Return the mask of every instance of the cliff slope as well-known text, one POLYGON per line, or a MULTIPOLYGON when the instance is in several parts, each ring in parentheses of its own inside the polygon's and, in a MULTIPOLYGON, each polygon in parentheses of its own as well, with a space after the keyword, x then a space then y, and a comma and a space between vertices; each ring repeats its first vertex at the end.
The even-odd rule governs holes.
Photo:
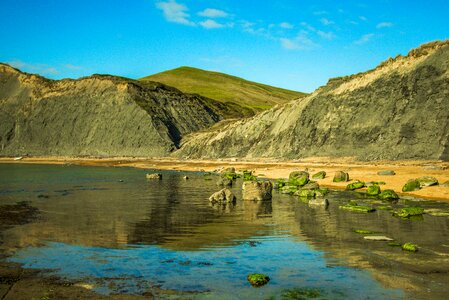
POLYGON ((229 116, 239 116, 240 112, 219 102, 196 95, 186 95, 176 89, 154 82, 143 83, 124 78, 105 75, 95 75, 76 80, 66 79, 57 81, 51 80, 35 75, 24 73, 5 64, 0 64, 0 155, 47 155, 80 156, 86 155, 101 156, 165 156, 177 148, 182 137, 186 134, 206 128, 229 116))
POLYGON ((308 97, 295 100, 281 107, 276 107, 245 120, 240 120, 212 130, 192 134, 183 140, 182 148, 175 152, 175 156, 192 158, 205 157, 280 157, 292 159, 311 156, 354 157, 363 160, 388 159, 434 159, 449 160, 449 41, 429 43, 411 51, 406 57, 400 56, 386 61, 374 69, 364 73, 329 80, 328 84, 320 88, 308 97))

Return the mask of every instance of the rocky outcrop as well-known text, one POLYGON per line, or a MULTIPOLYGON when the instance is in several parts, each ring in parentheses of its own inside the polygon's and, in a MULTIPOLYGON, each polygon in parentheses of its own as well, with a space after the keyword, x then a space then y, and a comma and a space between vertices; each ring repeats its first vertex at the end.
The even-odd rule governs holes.
POLYGON ((236 198, 232 191, 226 188, 223 189, 213 194, 209 197, 209 201, 213 204, 218 203, 223 204, 230 203, 234 203, 236 202, 236 198))
POLYGON ((313 156, 354 157, 363 160, 392 159, 434 159, 449 160, 449 80, 449 41, 427 44, 411 51, 407 56, 388 60, 375 69, 359 74, 330 80, 327 85, 320 88, 311 95, 261 113, 249 119, 237 121, 218 128, 213 131, 194 134, 182 142, 182 148, 174 154, 180 157, 198 158, 203 157, 215 158, 222 157, 280 157, 293 159, 313 156))
POLYGON ((243 192, 243 200, 254 200, 258 201, 263 200, 271 200, 272 198, 272 192, 273 184, 269 181, 244 181, 243 184, 242 188, 243 192))
POLYGON ((173 88, 154 82, 139 82, 128 79, 105 75, 95 75, 76 80, 66 79, 57 81, 21 72, 7 65, 0 64, 0 155, 19 156, 17 155, 100 156, 166 156, 179 147, 181 138, 190 133, 205 129, 226 117, 224 113, 226 105, 197 95, 187 95, 173 88))

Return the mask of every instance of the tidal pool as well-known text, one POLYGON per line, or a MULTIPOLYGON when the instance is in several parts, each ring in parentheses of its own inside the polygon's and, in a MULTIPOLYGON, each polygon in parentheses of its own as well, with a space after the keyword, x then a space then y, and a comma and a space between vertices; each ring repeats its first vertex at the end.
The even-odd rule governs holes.
POLYGON ((24 268, 45 269, 44 276, 56 276, 72 282, 81 283, 102 294, 150 294, 163 299, 303 299, 307 295, 323 299, 445 299, 448 292, 449 268, 449 218, 426 215, 417 219, 404 219, 393 217, 390 211, 381 210, 368 214, 354 213, 337 208, 351 200, 376 206, 390 205, 393 209, 407 205, 416 205, 428 208, 449 210, 447 203, 402 198, 398 203, 385 203, 354 192, 331 192, 328 197, 330 204, 328 208, 310 206, 296 197, 274 193, 273 201, 263 202, 242 201, 239 180, 233 189, 238 199, 235 206, 211 206, 207 198, 218 189, 215 176, 198 173, 163 172, 163 180, 148 180, 144 177, 148 170, 125 168, 14 164, 0 164, 0 206, 27 200, 40 211, 40 217, 30 223, 12 227, 4 232, 0 251, 7 256, 6 261, 21 263, 24 268), (392 238, 398 243, 413 242, 419 246, 418 253, 408 253, 385 242, 364 241, 364 235, 355 233, 355 229, 369 230, 392 238), (267 274, 271 280, 263 287, 253 289, 246 279, 247 275, 254 272, 267 274), (190 179, 182 179, 187 173, 190 179))

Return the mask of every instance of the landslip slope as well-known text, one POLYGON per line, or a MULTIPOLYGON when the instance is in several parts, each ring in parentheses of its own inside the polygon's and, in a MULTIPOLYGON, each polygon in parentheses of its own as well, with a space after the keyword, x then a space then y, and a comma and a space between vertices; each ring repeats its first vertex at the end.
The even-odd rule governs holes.
POLYGON ((252 116, 255 112, 268 109, 277 104, 282 104, 294 99, 304 97, 305 93, 298 92, 275 87, 250 81, 237 77, 217 72, 208 71, 190 67, 182 67, 175 69, 159 73, 140 79, 141 81, 150 80, 160 82, 175 87, 184 92, 189 93, 195 93, 221 102, 237 104, 246 108, 245 112, 247 116, 252 116))
POLYGON ((355 157, 361 160, 397 159, 434 159, 449 160, 449 41, 442 42, 438 41, 426 44, 412 50, 406 55, 387 60, 376 68, 367 72, 329 80, 328 84, 320 88, 309 96, 290 102, 286 105, 265 111, 251 118, 230 123, 212 130, 192 134, 183 140, 181 149, 175 152, 175 156, 193 158, 250 157, 279 157, 292 159, 315 156, 346 157, 355 157))
POLYGON ((178 147, 181 139, 186 134, 206 128, 229 116, 241 116, 239 111, 222 103, 196 95, 187 95, 174 88, 158 83, 148 81, 144 83, 123 78, 106 75, 95 75, 79 79, 50 80, 37 75, 27 74, 4 64, 0 64, 0 156, 12 155, 107 156, 166 156, 178 147))

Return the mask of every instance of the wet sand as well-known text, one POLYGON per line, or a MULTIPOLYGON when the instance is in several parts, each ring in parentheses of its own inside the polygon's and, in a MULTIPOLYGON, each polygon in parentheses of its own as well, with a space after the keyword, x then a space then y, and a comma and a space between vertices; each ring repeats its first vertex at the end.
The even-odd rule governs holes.
POLYGON ((432 176, 438 179, 440 184, 449 181, 449 162, 435 161, 386 161, 364 162, 354 160, 350 158, 311 158, 292 161, 268 159, 247 160, 233 159, 203 160, 182 160, 171 158, 84 158, 62 157, 27 157, 20 160, 14 160, 14 158, 0 158, 0 163, 23 163, 46 164, 71 164, 95 166, 122 166, 149 169, 189 171, 206 171, 211 172, 226 167, 234 167, 238 170, 253 170, 257 176, 273 179, 282 178, 287 178, 289 173, 296 170, 307 170, 312 174, 319 171, 326 171, 327 175, 325 179, 318 181, 321 186, 337 189, 344 189, 348 183, 336 183, 332 182, 335 171, 343 171, 348 172, 351 180, 356 179, 364 181, 382 181, 387 184, 381 186, 382 189, 392 189, 402 196, 410 196, 422 198, 449 201, 449 187, 435 186, 425 188, 418 191, 405 193, 401 192, 403 186, 408 180, 422 176, 432 176), (393 170, 397 174, 390 176, 381 176, 376 173, 383 170, 393 170))

